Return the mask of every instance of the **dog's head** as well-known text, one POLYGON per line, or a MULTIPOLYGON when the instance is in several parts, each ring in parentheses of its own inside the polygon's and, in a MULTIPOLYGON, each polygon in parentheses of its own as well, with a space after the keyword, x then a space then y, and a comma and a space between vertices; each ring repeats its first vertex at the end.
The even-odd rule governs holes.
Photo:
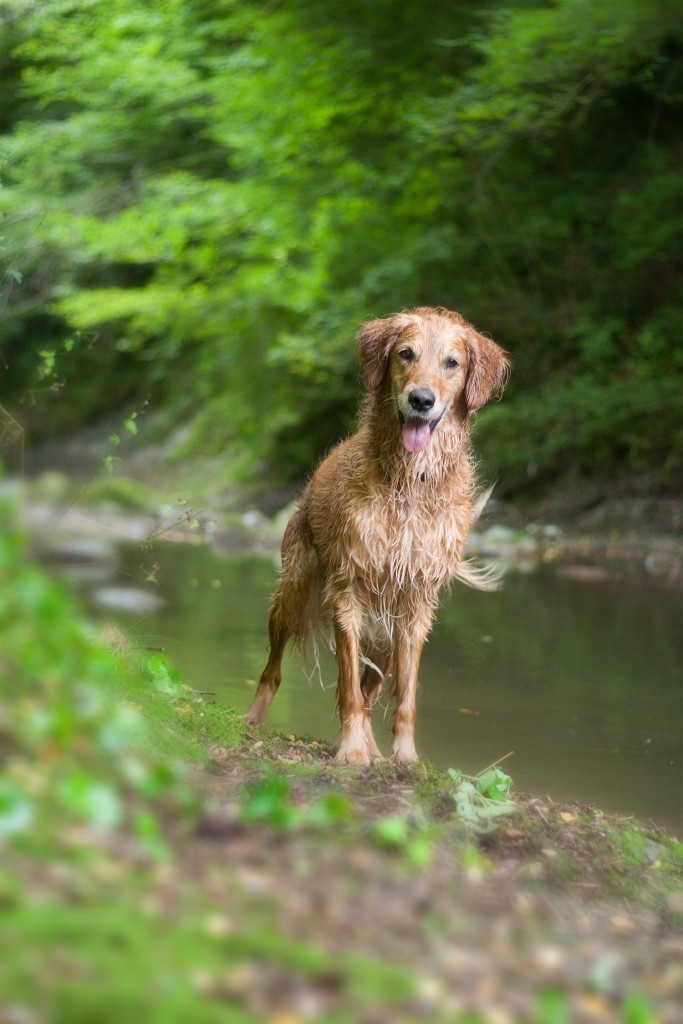
POLYGON ((421 307, 364 324, 359 334, 359 347, 366 391, 393 400, 406 450, 414 453, 426 447, 431 435, 448 412, 467 416, 485 404, 493 394, 502 390, 509 374, 509 362, 505 352, 490 339, 481 334, 459 314, 442 308, 421 307))

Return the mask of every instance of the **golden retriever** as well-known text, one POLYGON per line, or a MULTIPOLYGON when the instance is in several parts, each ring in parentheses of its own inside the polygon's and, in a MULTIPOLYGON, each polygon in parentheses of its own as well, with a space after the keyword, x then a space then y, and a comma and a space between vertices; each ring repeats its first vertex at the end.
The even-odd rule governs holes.
POLYGON ((310 631, 327 630, 336 652, 338 667, 337 697, 342 731, 336 761, 343 764, 364 765, 382 759, 371 727, 371 710, 391 670, 396 701, 391 755, 397 764, 417 761, 414 739, 418 666, 442 587, 457 577, 475 586, 488 585, 463 558, 465 542, 478 512, 469 437, 471 415, 505 385, 510 367, 505 352, 457 313, 443 308, 420 307, 364 324, 358 337, 366 396, 359 431, 333 449, 313 474, 287 527, 282 548, 282 570, 269 618, 270 655, 245 721, 260 728, 281 679, 281 661, 288 639, 303 647, 310 631))

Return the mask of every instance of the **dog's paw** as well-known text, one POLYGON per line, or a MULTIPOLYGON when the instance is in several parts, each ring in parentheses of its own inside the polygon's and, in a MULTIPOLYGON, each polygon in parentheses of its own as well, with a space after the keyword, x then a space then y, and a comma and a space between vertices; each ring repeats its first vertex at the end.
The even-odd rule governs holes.
POLYGON ((242 719, 246 724, 257 728, 261 728, 264 722, 265 714, 257 710, 249 709, 242 717, 242 719))
POLYGON ((335 763, 342 765, 361 766, 366 766, 370 764, 370 758, 366 748, 350 747, 340 747, 335 757, 335 763))
POLYGON ((417 763, 419 759, 413 742, 404 741, 395 745, 392 751, 392 758, 395 764, 401 765, 417 763))
POLYGON ((377 745, 371 730, 366 727, 365 737, 368 754, 371 763, 376 763, 384 761, 385 759, 382 754, 377 745))

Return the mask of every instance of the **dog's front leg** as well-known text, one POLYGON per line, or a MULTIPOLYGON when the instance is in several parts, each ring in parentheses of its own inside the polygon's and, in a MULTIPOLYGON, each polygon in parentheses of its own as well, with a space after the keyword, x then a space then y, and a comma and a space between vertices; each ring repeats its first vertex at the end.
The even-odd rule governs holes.
POLYGON ((335 605, 333 617, 338 668, 338 683, 337 692, 341 726, 340 744, 335 759, 337 763, 355 765, 368 765, 370 761, 365 724, 365 703, 361 688, 359 667, 361 614, 352 602, 335 605))
POLYGON ((421 654, 431 623, 431 614, 428 620, 423 616, 415 617, 412 621, 404 622, 396 632, 394 647, 395 662, 396 709, 393 728, 392 757, 396 763, 415 763, 418 759, 415 745, 416 699, 418 672, 421 654))

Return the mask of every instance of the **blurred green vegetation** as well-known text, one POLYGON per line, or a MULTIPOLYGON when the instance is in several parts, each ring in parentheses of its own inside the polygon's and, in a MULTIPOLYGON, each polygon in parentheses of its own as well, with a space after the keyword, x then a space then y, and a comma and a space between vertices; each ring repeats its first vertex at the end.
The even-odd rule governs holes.
MULTIPOLYGON (((244 729, 236 714, 222 706, 207 704, 184 684, 163 654, 134 650, 120 633, 98 634, 85 620, 66 588, 31 562, 17 522, 17 508, 5 494, 0 500, 0 902, 0 1018, 33 1022, 114 1024, 141 1013, 151 1022, 259 1022, 267 1018, 252 1008, 242 979, 257 976, 278 985, 323 986, 333 970, 350 1010, 319 1018, 339 1022, 355 1020, 368 1003, 390 1006, 414 992, 416 977, 379 959, 332 955, 308 942, 282 938, 269 904, 236 901, 234 866, 227 860, 219 867, 183 863, 183 844, 195 835, 202 799, 187 781, 192 767, 206 762, 206 746, 218 743, 224 748, 244 742, 244 729)), ((318 799, 306 819, 311 827, 324 827, 349 815, 344 798, 331 793, 318 799)), ((245 799, 247 820, 260 820, 252 813, 255 801, 245 799)))
MULTIPOLYGON (((178 707, 190 695, 161 654, 150 655, 131 649, 119 633, 106 643, 81 617, 69 593, 28 560, 22 535, 12 524, 16 514, 11 502, 3 497, 0 507, 0 708, 3 774, 0 780, 0 839, 9 839, 39 855, 46 845, 51 851, 55 836, 68 844, 69 829, 83 826, 109 835, 121 830, 134 834, 152 855, 163 852, 156 820, 156 807, 172 809, 177 815, 196 801, 184 779, 187 764, 204 759, 199 743, 178 725, 178 707)), ((240 735, 235 726, 233 745, 240 735)))
MULTIPOLYGON (((508 810, 509 777, 495 767, 474 780, 424 767, 418 804, 410 807, 400 778, 401 814, 383 815, 382 769, 363 812, 343 792, 329 791, 329 763, 305 764, 312 787, 294 796, 294 781, 305 779, 290 762, 291 738, 265 737, 269 753, 260 761, 236 714, 187 688, 163 653, 135 649, 119 631, 94 632, 65 586, 30 561, 18 524, 18 508, 6 491, 0 499, 0 847, 0 1018, 39 1024, 114 1024, 142 1013, 149 1022, 253 1022, 313 1019, 306 1007, 319 1006, 314 1019, 332 1024, 369 1020, 484 1021, 488 1016, 445 1010, 437 994, 424 1004, 426 959, 377 947, 366 953, 364 933, 338 923, 314 902, 303 929, 298 891, 312 872, 327 871, 325 885, 340 886, 331 906, 353 905, 363 884, 382 892, 405 892, 434 859, 437 838, 450 844, 451 863, 479 873, 493 869, 487 852, 463 840, 456 820, 433 820, 428 810, 455 796, 461 821, 477 834, 496 811, 508 810), (218 756, 239 745, 232 771, 195 773, 189 786, 192 767, 205 763, 207 746, 218 756), (282 876, 273 868, 283 856, 296 866, 291 894, 282 896, 282 876), (231 793, 237 816, 215 817, 212 843, 211 814, 229 808, 231 793), (320 857, 321 844, 337 850, 331 860, 320 857), (283 909, 295 907, 291 934, 283 909)), ((609 877, 620 891, 633 884, 637 906, 680 884, 680 844, 600 816, 583 840, 567 840, 606 860, 609 877), (615 867, 613 843, 604 833, 611 827, 624 854, 615 867)), ((428 938, 462 937, 461 884, 437 869, 438 901, 430 910, 430 887, 418 890, 429 924, 408 928, 419 948, 432 948, 428 938)), ((519 1020, 559 1020, 553 1006, 571 1012, 573 993, 541 982, 531 991, 539 1012, 519 1020)), ((648 1022, 658 1019, 648 1000, 627 988, 618 1019, 648 1022)), ((568 829, 535 814, 516 821, 526 829, 568 829)), ((496 921, 486 900, 482 922, 496 921)), ((492 973, 499 969, 500 943, 491 962, 492 973)), ((520 929, 539 930, 521 914, 520 929)), ((519 970, 528 974, 528 956, 522 952, 519 970)))
POLYGON ((259 0, 51 0, 38 4, 6 0, 0 10, 1 253, 3 268, 0 349, 3 400, 37 437, 74 429, 109 409, 146 399, 172 422, 191 421, 186 453, 224 451, 234 473, 296 479, 324 448, 351 427, 358 401, 353 337, 359 321, 420 302, 457 308, 512 352, 515 374, 504 401, 481 416, 482 450, 506 490, 566 473, 654 468, 662 484, 671 479, 683 451, 680 405, 680 116, 683 15, 677 0, 508 0, 483 5, 439 0, 284 0, 266 5, 259 0))

